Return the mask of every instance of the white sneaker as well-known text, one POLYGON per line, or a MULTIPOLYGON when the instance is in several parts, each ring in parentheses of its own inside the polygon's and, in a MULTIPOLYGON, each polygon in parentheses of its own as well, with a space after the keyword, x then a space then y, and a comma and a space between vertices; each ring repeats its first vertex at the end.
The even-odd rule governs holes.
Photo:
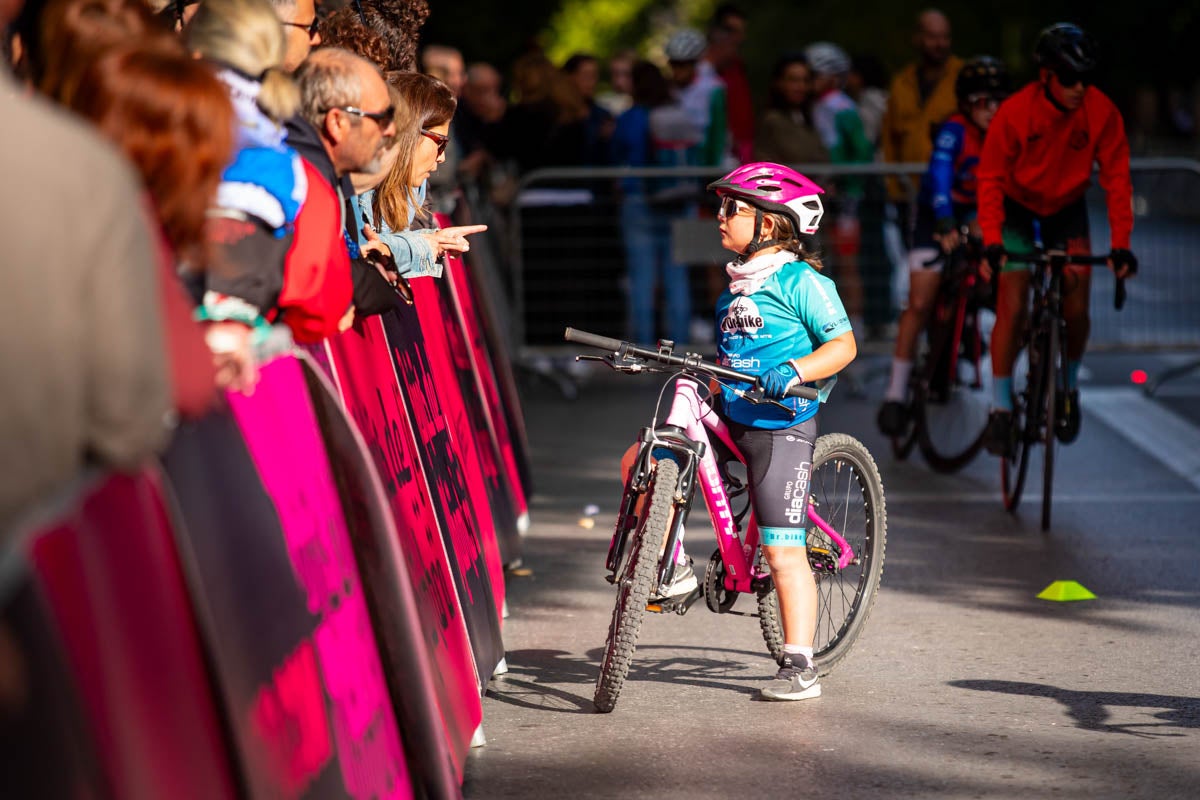
POLYGON ((673 577, 670 583, 665 586, 660 594, 654 596, 661 599, 685 596, 698 588, 698 582, 689 558, 688 563, 676 564, 673 577))
POLYGON ((794 655, 785 654, 780 661, 780 668, 774 679, 760 690, 762 696, 767 700, 787 701, 809 699, 819 697, 821 692, 817 671, 812 661, 801 655, 794 655))

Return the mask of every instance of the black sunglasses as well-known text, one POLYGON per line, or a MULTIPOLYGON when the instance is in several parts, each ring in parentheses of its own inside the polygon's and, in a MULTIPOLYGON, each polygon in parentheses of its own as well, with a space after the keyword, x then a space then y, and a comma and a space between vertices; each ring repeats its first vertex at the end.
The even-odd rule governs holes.
POLYGON ((439 157, 445 153, 450 139, 448 135, 437 133, 437 132, 422 128, 420 132, 424 136, 434 141, 437 145, 437 154, 439 157))
POLYGON ((282 25, 296 27, 304 30, 307 32, 310 39, 316 36, 320 29, 320 18, 316 15, 311 22, 307 24, 295 22, 283 22, 282 25))
POLYGON ((393 119, 395 112, 394 106, 389 105, 386 109, 380 112, 369 112, 353 106, 337 106, 325 110, 325 113, 335 109, 364 118, 374 120, 381 129, 386 127, 393 119))
POLYGON ((1055 70, 1055 74, 1060 84, 1065 87, 1073 87, 1079 83, 1086 87, 1091 83, 1092 79, 1091 75, 1083 73, 1076 72, 1072 70, 1063 69, 1061 70, 1055 70))

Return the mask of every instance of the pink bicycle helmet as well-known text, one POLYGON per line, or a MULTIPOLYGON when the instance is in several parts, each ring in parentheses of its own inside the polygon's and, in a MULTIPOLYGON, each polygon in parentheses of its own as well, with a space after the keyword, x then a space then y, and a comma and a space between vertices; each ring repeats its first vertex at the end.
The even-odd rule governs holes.
MULTIPOLYGON (((791 220, 797 232, 808 234, 816 233, 823 214, 823 207, 820 196, 824 192, 818 185, 803 175, 785 166, 769 162, 755 162, 738 167, 722 178, 708 185, 708 189, 720 195, 728 195, 746 201, 757 209, 783 214, 791 220)), ((756 224, 756 240, 759 225, 756 224)))

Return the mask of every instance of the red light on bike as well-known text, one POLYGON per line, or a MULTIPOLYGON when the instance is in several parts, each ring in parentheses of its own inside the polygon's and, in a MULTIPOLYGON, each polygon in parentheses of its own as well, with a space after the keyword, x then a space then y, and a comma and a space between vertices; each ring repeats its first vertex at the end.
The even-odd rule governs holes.
POLYGON ((1142 385, 1147 382, 1148 376, 1146 371, 1140 369, 1136 369, 1131 372, 1130 377, 1131 382, 1136 385, 1142 385))

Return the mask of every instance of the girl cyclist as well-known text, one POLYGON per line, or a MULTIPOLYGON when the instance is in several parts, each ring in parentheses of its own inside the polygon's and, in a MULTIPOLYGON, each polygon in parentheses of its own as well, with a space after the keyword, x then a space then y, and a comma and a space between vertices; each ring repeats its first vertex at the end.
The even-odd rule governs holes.
POLYGON ((954 85, 960 112, 953 115, 938 129, 928 170, 922 178, 909 261, 910 289, 908 304, 900 319, 889 381, 877 419, 880 430, 886 435, 898 437, 906 428, 908 413, 908 388, 917 338, 924 326, 940 284, 940 264, 927 265, 937 256, 939 246, 947 254, 959 244, 959 227, 965 223, 977 231, 976 215, 975 174, 986 133, 1000 103, 1009 93, 1009 77, 1003 63, 992 57, 979 56, 966 63, 960 71, 954 85))
POLYGON ((721 200, 718 218, 722 246, 738 255, 725 267, 731 282, 718 300, 716 313, 719 362, 731 368, 756 375, 765 395, 788 407, 749 403, 734 392, 750 388, 749 384, 723 386, 718 407, 747 466, 751 498, 765 555, 778 594, 785 644, 777 676, 761 690, 763 697, 774 700, 802 700, 820 695, 812 645, 816 627, 817 593, 806 550, 805 531, 809 476, 817 433, 818 402, 784 396, 792 385, 833 376, 855 359, 857 349, 850 323, 832 280, 820 274, 821 262, 803 246, 800 236, 816 234, 823 212, 822 189, 801 174, 779 164, 760 162, 742 166, 709 186, 721 200))

